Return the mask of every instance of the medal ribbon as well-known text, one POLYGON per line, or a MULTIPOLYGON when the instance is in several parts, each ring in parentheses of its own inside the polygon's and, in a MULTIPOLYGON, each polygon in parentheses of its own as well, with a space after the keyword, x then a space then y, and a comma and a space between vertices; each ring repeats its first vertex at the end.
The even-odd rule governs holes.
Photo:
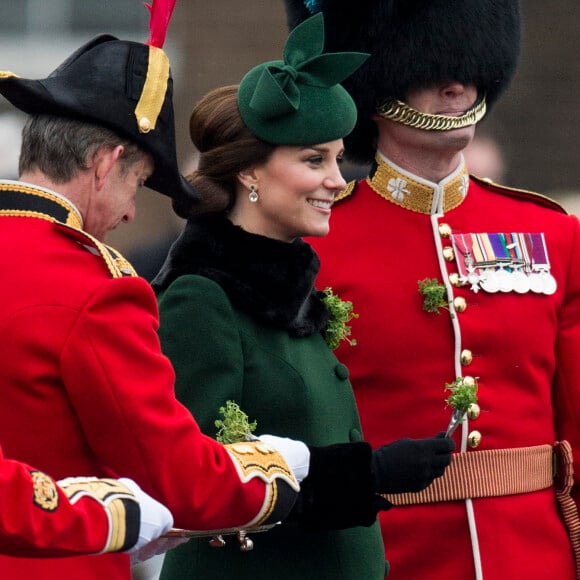
POLYGON ((549 270, 549 263, 544 235, 543 233, 531 233, 526 235, 528 236, 530 241, 533 270, 549 270))
POLYGON ((488 236, 490 245, 492 249, 494 261, 496 263, 502 263, 511 262, 510 254, 505 240, 505 234, 497 233, 491 234, 484 234, 488 236))
MULTIPOLYGON (((456 252, 458 270, 465 284, 468 279, 471 284, 477 286, 480 280, 501 270, 514 275, 521 275, 522 270, 529 276, 531 272, 544 272, 549 273, 550 266, 544 233, 512 233, 486 233, 452 234, 451 239, 456 252), (473 282, 469 277, 476 275, 477 281, 473 282)), ((520 293, 527 292, 525 281, 516 277, 518 285, 515 289, 520 293)), ((502 278, 505 286, 500 289, 505 292, 506 279, 502 278)), ((489 291, 493 290, 484 288, 489 291)))
POLYGON ((506 248, 508 251, 512 262, 521 262, 521 252, 519 247, 518 242, 517 234, 513 233, 504 234, 506 244, 506 248))
POLYGON ((473 242, 469 235, 467 240, 464 234, 452 234, 451 239, 456 251, 457 261, 459 273, 461 275, 467 275, 468 269, 474 265, 473 260, 472 247, 470 246, 473 242))
POLYGON ((489 253, 484 242, 482 238, 482 234, 472 234, 471 235, 473 247, 473 251, 476 262, 476 265, 481 266, 489 265, 488 257, 489 253))

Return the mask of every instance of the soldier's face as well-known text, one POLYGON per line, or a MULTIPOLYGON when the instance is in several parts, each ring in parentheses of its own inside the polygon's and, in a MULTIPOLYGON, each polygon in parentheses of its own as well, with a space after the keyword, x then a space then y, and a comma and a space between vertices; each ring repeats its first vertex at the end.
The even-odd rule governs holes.
MULTIPOLYGON (((431 152, 435 155, 450 155, 463 150, 472 140, 475 130, 475 125, 446 131, 432 131, 406 126, 398 122, 375 117, 379 131, 379 141, 385 149, 385 154, 389 155, 393 148, 397 148, 405 154, 412 152, 418 155, 424 155, 431 152)), ((466 85, 456 82, 441 82, 436 85, 410 90, 405 99, 406 104, 420 112, 434 115, 459 116, 465 113, 476 103, 478 96, 476 87, 472 85, 466 85)))
POLYGON ((136 211, 136 192, 152 174, 154 165, 152 157, 148 154, 144 153, 141 159, 129 165, 124 164, 120 158, 116 160, 107 177, 106 182, 101 191, 97 192, 92 196, 90 205, 85 216, 84 229, 100 241, 104 241, 108 232, 113 231, 120 223, 129 223, 134 219, 136 211))

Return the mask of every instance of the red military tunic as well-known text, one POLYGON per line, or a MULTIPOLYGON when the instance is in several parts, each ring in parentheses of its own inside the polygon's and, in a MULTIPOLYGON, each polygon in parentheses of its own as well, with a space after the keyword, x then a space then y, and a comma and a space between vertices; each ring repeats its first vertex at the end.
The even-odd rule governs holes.
POLYGON ((49 476, 21 462, 5 459, 0 448, 0 553, 28 557, 53 557, 74 556, 80 554, 94 554, 115 549, 126 549, 132 546, 111 545, 111 537, 127 538, 126 528, 133 527, 131 545, 137 540, 140 522, 137 510, 134 517, 124 517, 125 510, 118 510, 119 520, 104 505, 99 494, 89 493, 73 501, 49 476))
MULTIPOLYGON (((359 318, 352 321, 352 334, 357 346, 343 345, 336 354, 350 370, 365 437, 374 447, 402 437, 427 437, 446 429, 452 411, 445 404, 445 385, 460 376, 477 379, 480 413, 460 426, 454 437, 461 454, 514 448, 517 452, 567 439, 576 453, 576 473, 580 473, 580 227, 576 217, 566 215, 554 202, 533 194, 502 188, 467 176, 463 167, 438 184, 426 182, 382 161, 368 179, 345 191, 345 200, 334 207, 328 237, 309 240, 318 252, 322 263, 317 287, 331 286, 343 299, 352 301, 359 318), (550 269, 558 288, 552 293, 472 290, 471 283, 458 280, 459 266, 453 242, 463 235, 488 233, 529 234, 544 234, 550 269), (425 311, 417 282, 427 277, 445 285, 450 305, 438 313, 425 311)), ((552 486, 530 492, 401 506, 380 515, 391 580, 504 579, 565 580, 575 578, 573 554, 552 486)), ((524 485, 526 477, 507 465, 507 484, 524 485)), ((478 468, 486 484, 495 485, 487 471, 478 468)))
MULTIPOLYGON (((212 439, 202 435, 190 413, 173 397, 174 372, 167 358, 162 355, 157 335, 158 315, 155 296, 145 279, 121 274, 131 272, 130 266, 114 253, 79 229, 79 217, 68 202, 54 193, 17 182, 0 182, 0 267, 4 275, 0 305, 0 440, 6 456, 20 459, 59 479, 75 474, 102 477, 131 477, 148 493, 166 505, 173 514, 176 528, 213 529, 280 519, 291 505, 294 492, 285 483, 288 469, 277 454, 256 454, 260 470, 252 470, 212 439)), ((122 553, 57 560, 0 558, 0 578, 88 579, 130 579, 129 557, 122 553)))

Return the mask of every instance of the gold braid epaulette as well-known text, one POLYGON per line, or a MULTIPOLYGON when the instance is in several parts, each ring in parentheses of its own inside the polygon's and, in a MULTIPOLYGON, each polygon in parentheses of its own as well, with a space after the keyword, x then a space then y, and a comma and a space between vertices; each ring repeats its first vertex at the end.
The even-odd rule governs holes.
POLYGON ((128 260, 127 260, 118 252, 113 248, 101 242, 83 230, 57 222, 56 221, 55 225, 65 231, 73 235, 77 241, 84 245, 95 249, 103 259, 110 273, 113 278, 130 277, 139 276, 128 260))
POLYGON ((77 228, 82 227, 82 219, 79 213, 73 209, 72 204, 64 198, 49 191, 37 188, 24 183, 0 181, 0 216, 11 217, 28 217, 42 219, 53 222, 66 224, 77 228), (7 200, 6 196, 15 196, 23 202, 16 204, 14 199, 7 200))
POLYGON ((21 182, 7 181, 0 181, 0 217, 17 217, 41 219, 51 222, 62 231, 72 236, 80 243, 86 247, 94 249, 103 259, 112 277, 117 278, 138 275, 129 262, 116 250, 104 244, 82 229, 82 219, 79 213, 67 199, 53 192, 21 182))

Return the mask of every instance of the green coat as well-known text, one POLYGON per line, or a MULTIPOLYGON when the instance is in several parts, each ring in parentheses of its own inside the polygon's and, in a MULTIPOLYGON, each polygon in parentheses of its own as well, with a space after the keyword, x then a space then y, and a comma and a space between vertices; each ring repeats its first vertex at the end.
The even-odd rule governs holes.
MULTIPOLYGON (((338 362, 320 332, 304 336, 293 336, 287 331, 257 320, 233 303, 219 283, 202 276, 189 274, 177 277, 159 296, 161 345, 175 367, 177 396, 193 413, 205 433, 215 437, 214 421, 220 417, 218 410, 228 400, 234 400, 258 425, 257 434, 269 433, 299 439, 312 446, 361 441, 362 435, 355 402, 346 367, 338 362)), ((167 554, 162 576, 163 580, 202 579, 250 579, 254 580, 309 579, 381 580, 385 576, 386 566, 379 528, 376 522, 370 527, 359 527, 336 531, 306 531, 293 524, 283 524, 268 532, 253 535, 254 551, 242 553, 236 538, 231 538, 223 549, 209 547, 207 540, 193 540, 167 554)))

